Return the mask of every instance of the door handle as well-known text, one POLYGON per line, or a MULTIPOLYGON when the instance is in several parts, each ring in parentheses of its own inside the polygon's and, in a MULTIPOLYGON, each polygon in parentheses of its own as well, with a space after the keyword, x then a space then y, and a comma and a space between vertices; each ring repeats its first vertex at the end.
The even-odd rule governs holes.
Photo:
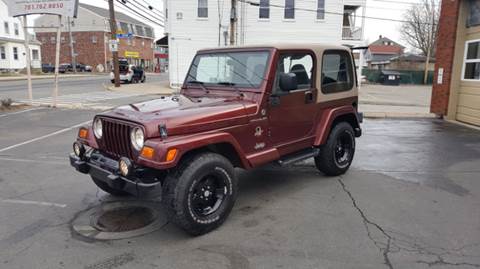
POLYGON ((305 103, 308 104, 313 102, 313 93, 311 91, 307 91, 306 93, 305 91, 305 103))

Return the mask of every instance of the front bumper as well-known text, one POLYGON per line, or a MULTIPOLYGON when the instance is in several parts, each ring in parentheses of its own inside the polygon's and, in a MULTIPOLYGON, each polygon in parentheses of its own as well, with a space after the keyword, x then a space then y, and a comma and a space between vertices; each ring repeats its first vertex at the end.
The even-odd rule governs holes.
POLYGON ((71 166, 72 166, 79 172, 85 174, 89 174, 93 177, 104 182, 109 186, 116 189, 125 191, 136 196, 143 196, 152 191, 160 187, 161 182, 159 178, 159 172, 148 168, 140 168, 142 167, 133 168, 132 176, 126 177, 120 175, 117 161, 107 157, 99 153, 92 153, 84 158, 83 160, 72 153, 69 157, 71 166))

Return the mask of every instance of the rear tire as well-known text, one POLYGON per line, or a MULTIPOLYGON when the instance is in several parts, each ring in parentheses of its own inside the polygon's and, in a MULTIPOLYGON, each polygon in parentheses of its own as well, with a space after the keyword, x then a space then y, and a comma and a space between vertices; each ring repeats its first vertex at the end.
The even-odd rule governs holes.
POLYGON ((111 194, 109 195, 118 196, 127 196, 130 194, 122 190, 116 189, 111 187, 106 183, 92 176, 93 177, 91 177, 93 181, 97 186, 99 188, 105 192, 111 194))
POLYGON ((319 156, 315 157, 315 162, 316 166, 320 171, 329 176, 338 176, 344 174, 349 168, 353 160, 355 149, 355 137, 353 129, 349 123, 345 122, 341 122, 333 127, 326 143, 320 147, 320 152, 319 156))
POLYGON ((221 155, 213 153, 200 153, 183 160, 179 167, 172 173, 167 176, 162 187, 163 191, 162 203, 166 206, 169 218, 173 222, 179 226, 188 233, 195 236, 201 235, 209 232, 220 226, 226 219, 231 211, 235 202, 237 194, 237 182, 232 164, 226 158, 221 155))

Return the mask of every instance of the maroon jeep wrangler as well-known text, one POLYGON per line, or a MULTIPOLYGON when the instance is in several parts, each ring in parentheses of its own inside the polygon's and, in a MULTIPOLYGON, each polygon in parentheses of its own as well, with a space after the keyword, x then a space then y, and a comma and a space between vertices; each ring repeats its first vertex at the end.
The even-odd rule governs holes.
POLYGON ((361 115, 357 112, 358 96, 355 66, 351 51, 347 47, 313 45, 309 46, 279 45, 200 50, 194 58, 179 94, 175 94, 146 102, 119 107, 111 111, 96 115, 91 126, 81 127, 70 158, 71 165, 81 173, 90 174, 95 184, 104 191, 117 196, 132 194, 141 195, 160 186, 162 191, 162 201, 166 207, 171 220, 192 235, 204 234, 221 225, 232 210, 237 194, 237 181, 234 168, 250 169, 269 163, 275 162, 282 166, 313 157, 317 168, 327 176, 339 176, 347 171, 353 159, 355 148, 355 137, 361 136, 361 115))

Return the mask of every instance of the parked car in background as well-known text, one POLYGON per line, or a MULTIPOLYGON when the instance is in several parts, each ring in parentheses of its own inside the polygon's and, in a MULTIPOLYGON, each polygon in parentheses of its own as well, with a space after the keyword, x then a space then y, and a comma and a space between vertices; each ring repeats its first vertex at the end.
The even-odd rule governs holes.
POLYGON ((51 64, 42 64, 41 66, 43 74, 44 73, 53 73, 55 70, 55 66, 51 64))
MULTIPOLYGON (((142 67, 138 67, 130 64, 124 64, 121 62, 122 64, 119 65, 120 80, 123 82, 128 83, 137 83, 139 82, 144 83, 146 80, 146 76, 144 71, 142 67)), ((110 78, 112 83, 114 83, 114 75, 113 71, 111 72, 110 73, 110 78)))
POLYGON ((93 71, 93 67, 89 65, 85 65, 84 67, 84 71, 87 72, 92 72, 93 71))
POLYGON ((72 65, 67 63, 62 63, 64 64, 60 64, 59 69, 59 73, 61 73, 72 72, 73 70, 73 69, 72 65))

